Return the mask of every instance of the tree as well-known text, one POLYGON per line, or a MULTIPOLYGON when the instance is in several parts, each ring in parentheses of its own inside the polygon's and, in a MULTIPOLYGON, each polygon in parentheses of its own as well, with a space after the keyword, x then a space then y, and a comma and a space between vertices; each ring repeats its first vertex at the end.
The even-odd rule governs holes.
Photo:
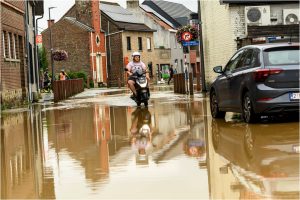
POLYGON ((43 48, 39 48, 39 52, 37 53, 39 53, 40 65, 40 69, 43 69, 44 72, 48 67, 48 62, 46 54, 46 50, 45 47, 41 47, 43 48))

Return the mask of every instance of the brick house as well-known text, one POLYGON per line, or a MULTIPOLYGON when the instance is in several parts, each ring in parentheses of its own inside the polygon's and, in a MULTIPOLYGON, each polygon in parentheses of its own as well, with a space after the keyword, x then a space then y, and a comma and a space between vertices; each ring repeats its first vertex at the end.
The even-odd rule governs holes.
POLYGON ((12 1, 5 0, 0 1, 1 17, 1 58, 1 68, 0 72, 1 76, 1 105, 13 106, 23 103, 27 98, 30 101, 37 97, 38 89, 38 79, 39 79, 37 66, 35 60, 36 60, 35 47, 35 24, 34 15, 43 15, 43 1, 12 1))
POLYGON ((131 60, 131 56, 133 52, 138 51, 141 53, 143 62, 148 65, 153 61, 155 55, 153 45, 153 34, 154 30, 142 23, 137 23, 140 21, 134 15, 119 5, 115 3, 101 2, 101 22, 102 28, 106 33, 106 45, 107 49, 108 63, 109 85, 114 86, 120 85, 124 86, 126 83, 124 69, 127 63, 131 60))
POLYGON ((236 50, 245 45, 261 43, 287 41, 293 36, 293 40, 299 41, 299 1, 291 0, 276 1, 272 0, 215 0, 209 1, 201 0, 201 8, 203 35, 205 70, 206 78, 210 83, 216 75, 213 71, 212 68, 219 65, 225 66, 226 63, 236 50), (292 14, 298 15, 298 19, 292 22, 288 22, 286 18, 289 13, 292 14), (214 9, 214 13, 210 11, 214 9))
MULTIPOLYGON (((100 18, 99 1, 75 1, 75 5, 57 22, 50 21, 47 25, 51 27, 52 37, 52 43, 53 49, 57 49, 66 50, 68 53, 68 59, 65 61, 54 61, 54 69, 56 73, 63 69, 66 71, 78 71, 83 70, 89 75, 89 79, 95 83, 102 83, 106 84, 107 80, 105 38, 104 33, 101 29, 100 18)), ((50 61, 50 33, 49 28, 42 32, 43 40, 43 45, 47 51, 47 57, 50 61)))

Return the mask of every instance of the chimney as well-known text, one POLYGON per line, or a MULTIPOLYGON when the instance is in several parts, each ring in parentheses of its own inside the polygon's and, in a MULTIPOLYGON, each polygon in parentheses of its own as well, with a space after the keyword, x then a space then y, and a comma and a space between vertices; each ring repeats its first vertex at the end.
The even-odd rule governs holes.
POLYGON ((135 9, 139 8, 139 0, 127 0, 127 9, 135 9))
POLYGON ((55 20, 53 19, 49 20, 47 20, 48 22, 48 28, 52 26, 55 22, 55 20))

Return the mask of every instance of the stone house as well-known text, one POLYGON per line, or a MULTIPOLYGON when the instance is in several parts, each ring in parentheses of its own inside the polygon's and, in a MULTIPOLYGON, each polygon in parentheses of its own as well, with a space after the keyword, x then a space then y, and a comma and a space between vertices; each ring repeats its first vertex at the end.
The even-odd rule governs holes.
POLYGON ((116 3, 101 2, 101 24, 102 28, 105 32, 106 36, 106 43, 108 62, 107 61, 109 80, 109 86, 124 86, 127 82, 124 71, 124 67, 131 61, 131 56, 133 52, 138 51, 142 54, 142 60, 149 68, 150 72, 154 70, 151 69, 151 64, 155 56, 153 44, 153 34, 154 30, 142 23, 138 23, 139 21, 134 15, 116 3))
POLYGON ((294 40, 299 41, 299 1, 291 0, 278 1, 270 0, 215 0, 209 1, 201 0, 201 10, 203 34, 205 71, 207 81, 211 82, 217 74, 213 72, 212 68, 219 65, 224 66, 236 50, 245 45, 270 42, 288 41, 291 35, 294 40), (292 22, 290 20, 289 15, 293 17, 292 22))
MULTIPOLYGON (((188 68, 194 71, 194 75, 199 72, 200 66, 200 62, 199 55, 198 46, 191 47, 190 52, 187 47, 183 47, 179 44, 177 42, 176 38, 176 34, 177 30, 183 26, 190 24, 191 19, 192 11, 187 8, 182 4, 169 1, 159 0, 145 0, 140 6, 143 10, 154 15, 156 17, 160 19, 164 22, 172 27, 169 31, 168 38, 169 36, 168 43, 171 54, 170 61, 171 59, 170 65, 171 64, 176 68, 177 72, 182 73, 184 72, 185 63, 192 68, 188 68), (195 60, 196 54, 198 56, 195 60)), ((162 38, 159 35, 158 38, 162 38)), ((154 37, 155 40, 155 34, 154 37)))
MULTIPOLYGON (((107 77, 105 40, 105 36, 100 26, 101 16, 99 8, 99 1, 76 1, 74 6, 70 8, 64 16, 55 24, 53 20, 47 23, 51 27, 52 37, 52 46, 54 50, 59 49, 67 51, 68 55, 68 59, 65 61, 54 61, 54 69, 55 73, 59 73, 59 71, 63 69, 66 71, 84 71, 88 74, 89 78, 95 85, 106 84, 107 82, 107 77)), ((43 40, 43 46, 46 47, 48 60, 50 61, 50 32, 49 27, 42 32, 43 40)), ((50 65, 49 71, 51 71, 51 67, 50 65)))
MULTIPOLYGON (((177 43, 175 35, 177 31, 176 30, 174 25, 150 7, 143 4, 139 5, 139 1, 135 0, 127 0, 127 9, 137 17, 140 21, 140 23, 144 23, 151 28, 157 31, 153 33, 153 38, 155 57, 152 63, 154 71, 159 78, 162 75, 158 72, 163 72, 169 69, 170 65, 173 65, 177 71, 181 72, 181 67, 177 65, 181 59, 182 63, 183 63, 184 57, 183 51, 180 45, 177 43)), ((182 64, 182 70, 183 66, 182 64)))
POLYGON ((43 1, 12 1, 5 0, 0 1, 1 19, 1 62, 0 72, 1 80, 0 92, 1 100, 1 105, 11 106, 18 105, 28 100, 30 102, 37 98, 39 78, 36 60, 35 45, 35 23, 34 16, 43 14, 43 1))

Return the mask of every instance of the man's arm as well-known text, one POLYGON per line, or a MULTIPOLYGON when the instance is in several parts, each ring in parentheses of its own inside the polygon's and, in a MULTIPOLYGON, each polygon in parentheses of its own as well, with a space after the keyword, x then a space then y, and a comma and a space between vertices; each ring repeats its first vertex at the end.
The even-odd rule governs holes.
POLYGON ((131 66, 130 68, 129 62, 126 67, 126 71, 129 77, 130 76, 132 75, 131 70, 131 66))
POLYGON ((142 63, 143 69, 144 69, 146 73, 146 77, 148 81, 150 81, 149 72, 149 71, 144 63, 142 63))

